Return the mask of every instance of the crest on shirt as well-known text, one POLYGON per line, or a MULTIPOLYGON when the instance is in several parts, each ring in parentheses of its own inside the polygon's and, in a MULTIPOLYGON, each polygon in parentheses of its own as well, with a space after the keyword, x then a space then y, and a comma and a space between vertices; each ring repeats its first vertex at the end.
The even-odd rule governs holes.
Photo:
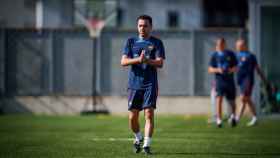
POLYGON ((241 60, 243 62, 247 61, 246 60, 246 57, 242 57, 241 60))
POLYGON ((228 56, 226 59, 228 60, 226 61, 230 61, 231 59, 232 58, 228 56))
POLYGON ((149 45, 148 48, 149 51, 151 51, 155 48, 154 45, 149 45))

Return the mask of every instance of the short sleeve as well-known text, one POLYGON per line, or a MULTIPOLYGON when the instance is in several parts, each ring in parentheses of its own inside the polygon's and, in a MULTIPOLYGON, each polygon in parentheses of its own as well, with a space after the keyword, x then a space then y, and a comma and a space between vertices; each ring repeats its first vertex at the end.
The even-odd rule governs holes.
POLYGON ((163 44, 161 40, 159 40, 156 53, 156 57, 159 57, 165 59, 165 49, 163 44))
POLYGON ((215 55, 216 54, 212 53, 210 58, 209 65, 209 66, 213 67, 217 67, 217 63, 216 60, 215 55))
POLYGON ((122 51, 122 55, 125 55, 130 58, 132 57, 131 53, 132 55, 131 48, 131 42, 132 44, 131 39, 128 39, 125 43, 125 44, 122 51))

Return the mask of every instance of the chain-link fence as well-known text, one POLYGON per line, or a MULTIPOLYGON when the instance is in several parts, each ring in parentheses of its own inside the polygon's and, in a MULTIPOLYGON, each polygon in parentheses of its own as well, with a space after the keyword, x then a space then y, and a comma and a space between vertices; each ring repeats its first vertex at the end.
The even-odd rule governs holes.
MULTIPOLYGON (((89 38, 87 30, 44 30, 40 31, 28 30, 5 29, 0 31, 0 44, 1 48, 0 52, 1 68, 0 87, 5 95, 65 95, 88 96, 95 95, 95 91, 99 95, 115 95, 119 96, 126 95, 127 75, 128 68, 120 67, 121 51, 125 41, 128 37, 137 35, 135 31, 104 30, 102 36, 96 40, 89 38)), ((210 91, 210 77, 207 72, 209 53, 214 49, 214 42, 217 37, 222 36, 226 38, 229 48, 233 47, 234 40, 238 38, 240 31, 236 30, 218 31, 207 31, 155 31, 154 35, 162 39, 166 50, 166 60, 163 69, 159 69, 159 74, 160 94, 170 96, 181 96, 208 95, 210 91)))

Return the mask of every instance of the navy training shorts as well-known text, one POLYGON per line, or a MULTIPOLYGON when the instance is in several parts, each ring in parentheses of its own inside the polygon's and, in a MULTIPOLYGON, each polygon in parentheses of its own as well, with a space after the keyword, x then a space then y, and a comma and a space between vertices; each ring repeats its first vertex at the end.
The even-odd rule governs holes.
POLYGON ((140 111, 147 108, 152 108, 156 109, 156 105, 157 97, 158 93, 157 88, 153 87, 148 87, 150 88, 140 89, 128 89, 128 110, 134 110, 132 109, 140 110, 140 111))

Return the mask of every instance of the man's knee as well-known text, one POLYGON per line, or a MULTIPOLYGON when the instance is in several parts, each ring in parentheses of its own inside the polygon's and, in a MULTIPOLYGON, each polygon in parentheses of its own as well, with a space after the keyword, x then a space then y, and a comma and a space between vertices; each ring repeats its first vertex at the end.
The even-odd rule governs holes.
POLYGON ((219 105, 217 106, 222 105, 223 97, 224 96, 216 96, 216 105, 219 105))
POLYGON ((131 110, 129 116, 129 120, 133 121, 137 120, 139 115, 139 111, 135 110, 131 110))
POLYGON ((242 95, 241 97, 241 101, 244 102, 248 102, 250 98, 249 96, 242 95))
POLYGON ((147 108, 149 109, 145 109, 145 119, 148 121, 152 121, 154 118, 154 109, 152 108, 147 108))

